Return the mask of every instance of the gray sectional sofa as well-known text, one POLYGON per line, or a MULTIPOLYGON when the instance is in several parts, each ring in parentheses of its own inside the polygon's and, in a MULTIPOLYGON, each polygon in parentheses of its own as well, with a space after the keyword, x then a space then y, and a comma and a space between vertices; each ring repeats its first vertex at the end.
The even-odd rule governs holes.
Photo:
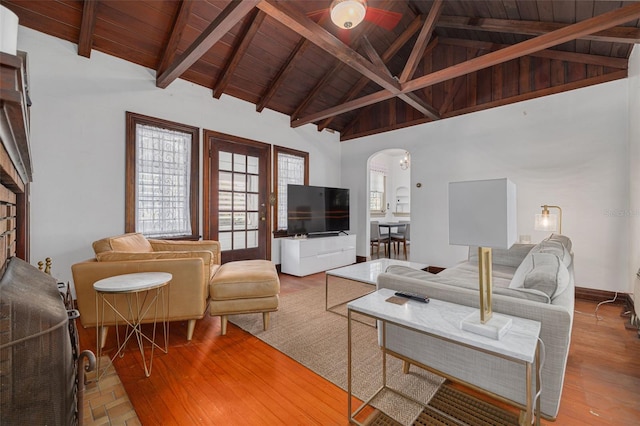
MULTIPOLYGON (((544 362, 541 373, 541 409, 543 417, 554 420, 558 414, 571 335, 574 307, 573 253, 570 238, 555 234, 537 244, 516 244, 508 250, 493 249, 493 311, 534 320, 541 321, 541 339, 544 344, 544 362)), ((395 355, 412 364, 429 366, 508 400, 524 405, 526 396, 524 367, 520 364, 449 343, 402 328, 389 325, 387 331, 387 346, 395 355)), ((477 248, 470 247, 468 260, 437 274, 432 274, 402 266, 390 266, 385 273, 378 275, 377 287, 412 292, 426 295, 431 298, 474 307, 479 307, 477 248)))

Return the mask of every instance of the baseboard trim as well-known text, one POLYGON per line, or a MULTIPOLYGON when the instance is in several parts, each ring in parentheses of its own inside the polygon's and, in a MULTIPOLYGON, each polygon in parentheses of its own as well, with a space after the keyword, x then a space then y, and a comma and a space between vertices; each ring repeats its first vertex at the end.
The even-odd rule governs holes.
POLYGON ((575 290, 575 298, 578 299, 597 302, 608 301, 615 299, 615 301, 609 302, 618 305, 622 305, 626 304, 628 299, 630 299, 630 295, 626 293, 618 293, 616 298, 616 292, 586 288, 576 287, 575 290))

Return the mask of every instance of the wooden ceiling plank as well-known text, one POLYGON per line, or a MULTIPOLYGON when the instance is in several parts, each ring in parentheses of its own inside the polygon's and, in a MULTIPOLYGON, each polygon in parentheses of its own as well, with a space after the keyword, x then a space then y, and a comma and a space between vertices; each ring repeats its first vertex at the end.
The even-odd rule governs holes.
POLYGON ((297 106, 295 110, 291 115, 291 120, 297 119, 304 110, 310 104, 329 82, 331 82, 343 69, 347 65, 342 62, 338 61, 333 68, 323 76, 323 78, 319 80, 313 88, 301 103, 297 106))
POLYGON ((264 12, 257 10, 254 10, 244 31, 240 36, 240 42, 232 54, 230 59, 226 65, 221 77, 218 81, 213 91, 213 97, 219 99, 223 93, 242 58, 243 58, 266 16, 264 12))
MULTIPOLYGON (((462 88, 466 80, 465 76, 460 76, 455 79, 454 83, 452 88, 445 98, 439 110, 440 116, 444 115, 446 111, 448 111, 457 95, 462 88)), ((480 54, 480 50, 475 50, 477 51, 471 53, 470 57, 476 57, 480 54)))
POLYGON ((363 57, 343 43, 327 31, 286 2, 277 4, 270 1, 262 1, 257 6, 271 17, 310 41, 317 46, 357 71, 385 89, 397 94, 400 88, 399 84, 396 80, 385 74, 380 72, 377 68, 363 57))
MULTIPOLYGON (((580 37, 597 32, 640 18, 640 3, 633 3, 617 9, 533 38, 449 67, 412 80, 402 85, 402 92, 406 93, 421 89, 454 78, 555 46, 580 37)), ((394 97, 396 95, 383 90, 310 115, 299 119, 292 123, 293 127, 309 124, 336 114, 340 114, 360 108, 394 97)))
MULTIPOLYGON (((527 21, 484 18, 477 18, 458 16, 446 16, 442 15, 436 24, 436 27, 476 31, 496 32, 538 36, 572 25, 555 22, 527 21)), ((616 43, 640 43, 640 28, 632 27, 617 26, 594 33, 579 37, 579 39, 593 41, 611 42, 616 43)))
MULTIPOLYGON (((429 117, 435 120, 440 118, 437 110, 413 93, 409 94, 400 94, 398 97, 424 115, 429 117)), ((364 37, 362 45, 365 52, 372 62, 372 63, 380 68, 382 72, 385 72, 391 75, 391 73, 379 55, 366 37, 364 37)))
POLYGON ((259 0, 244 0, 240 1, 234 0, 228 4, 203 32, 189 47, 182 55, 171 63, 164 72, 157 77, 156 82, 157 87, 165 88, 172 82, 181 75, 202 56, 241 20, 261 1, 259 0))
POLYGON ((404 83, 410 79, 414 74, 419 62, 424 55, 424 51, 431 38, 432 35, 435 28, 435 24, 441 14, 443 6, 443 0, 435 0, 432 5, 428 15, 425 21, 405 66, 399 78, 400 83, 404 83))
POLYGON ((161 75, 174 60, 176 55, 178 46, 188 22, 191 11, 194 4, 194 0, 182 0, 172 28, 169 39, 163 52, 161 60, 156 70, 156 75, 161 75))
POLYGON ((310 42, 306 38, 302 38, 291 52, 281 68, 278 72, 274 80, 270 85, 265 93, 256 105, 256 111, 261 112, 268 104, 277 91, 286 80, 288 75, 294 70, 294 64, 297 58, 301 57, 306 50, 310 46, 310 42))
MULTIPOLYGON (((628 60, 624 58, 619 58, 603 56, 546 49, 538 52, 534 52, 527 56, 559 60, 576 63, 605 66, 613 68, 624 69, 628 69, 628 60)), ((497 50, 507 47, 508 45, 497 44, 489 42, 448 38, 440 38, 440 44, 446 45, 457 46, 468 48, 486 50, 497 50)))
POLYGON ((84 0, 78 45, 78 55, 85 57, 90 58, 93 42, 93 35, 97 16, 98 0, 84 0))
MULTIPOLYGON (((382 55, 382 59, 385 64, 394 57, 399 50, 412 38, 415 33, 419 31, 422 26, 423 16, 419 14, 403 32, 389 47, 382 55)), ((340 101, 341 104, 352 99, 360 93, 368 83, 368 79, 362 77, 340 101)), ((335 116, 331 116, 322 121, 318 126, 318 131, 324 130, 333 120, 335 116)), ((297 120, 298 116, 290 118, 292 122, 297 120)))

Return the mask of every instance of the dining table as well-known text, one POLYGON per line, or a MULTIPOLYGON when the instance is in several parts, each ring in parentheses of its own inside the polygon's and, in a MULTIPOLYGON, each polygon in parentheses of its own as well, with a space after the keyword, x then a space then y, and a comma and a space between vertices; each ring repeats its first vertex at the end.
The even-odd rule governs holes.
POLYGON ((380 236, 383 237, 388 234, 389 238, 389 248, 387 251, 387 258, 390 258, 391 248, 391 242, 390 237, 392 233, 392 228, 396 228, 396 232, 399 232, 400 228, 405 226, 410 222, 379 222, 378 224, 380 231, 380 236), (383 234, 383 228, 387 228, 387 232, 383 234))

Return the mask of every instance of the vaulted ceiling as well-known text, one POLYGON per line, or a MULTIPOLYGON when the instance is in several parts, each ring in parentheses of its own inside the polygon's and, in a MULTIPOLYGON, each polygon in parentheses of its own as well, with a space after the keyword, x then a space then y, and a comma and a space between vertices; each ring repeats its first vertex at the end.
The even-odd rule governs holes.
POLYGON ((640 43, 640 2, 572 0, 568 1, 532 0, 499 0, 367 1, 370 10, 364 22, 350 30, 339 30, 330 20, 327 12, 332 0, 315 1, 111 0, 2 0, 3 4, 18 15, 21 25, 78 44, 78 54, 89 58, 93 49, 156 70, 156 87, 167 88, 177 77, 211 89, 214 99, 226 94, 255 104, 258 111, 268 108, 290 116, 292 127, 315 123, 318 130, 335 130, 346 140, 526 100, 626 77, 629 57, 634 43, 640 43))

